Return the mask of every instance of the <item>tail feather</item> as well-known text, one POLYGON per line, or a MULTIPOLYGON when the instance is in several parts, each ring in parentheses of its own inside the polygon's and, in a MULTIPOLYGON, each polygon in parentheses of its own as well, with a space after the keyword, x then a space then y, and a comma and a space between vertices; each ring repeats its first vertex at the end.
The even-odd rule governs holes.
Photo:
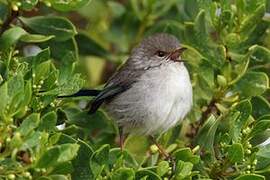
POLYGON ((102 90, 97 90, 93 89, 89 90, 85 89, 81 89, 83 90, 80 90, 77 92, 73 94, 69 95, 58 96, 58 98, 62 98, 75 97, 90 96, 97 96, 101 91, 102 90))

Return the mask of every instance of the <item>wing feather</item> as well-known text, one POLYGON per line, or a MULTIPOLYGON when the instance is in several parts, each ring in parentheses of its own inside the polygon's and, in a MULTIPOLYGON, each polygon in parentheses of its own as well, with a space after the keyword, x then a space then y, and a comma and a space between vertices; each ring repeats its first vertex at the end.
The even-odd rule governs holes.
POLYGON ((134 69, 135 66, 133 65, 131 60, 129 58, 126 63, 110 78, 102 91, 95 97, 93 102, 89 111, 90 114, 96 112, 99 107, 106 101, 111 100, 116 96, 120 94, 130 88, 134 82, 136 82, 140 76, 143 72, 142 69, 134 69))

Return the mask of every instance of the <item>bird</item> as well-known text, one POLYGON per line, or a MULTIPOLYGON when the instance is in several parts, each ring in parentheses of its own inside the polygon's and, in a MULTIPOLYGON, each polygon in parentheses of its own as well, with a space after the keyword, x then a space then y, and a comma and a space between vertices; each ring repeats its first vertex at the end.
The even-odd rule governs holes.
MULTIPOLYGON (((173 35, 165 33, 156 33, 145 38, 132 50, 130 56, 127 60, 115 73, 107 82, 102 90, 82 90, 70 96, 85 96, 90 95, 95 96, 91 103, 89 114, 94 113, 102 106, 105 111, 117 124, 119 128, 121 150, 123 145, 123 137, 127 134, 145 135, 153 138, 153 135, 165 132, 183 120, 192 107, 192 87, 189 73, 181 57, 186 48, 182 47, 178 39, 173 35)), ((165 153, 159 145, 162 153, 165 153)))

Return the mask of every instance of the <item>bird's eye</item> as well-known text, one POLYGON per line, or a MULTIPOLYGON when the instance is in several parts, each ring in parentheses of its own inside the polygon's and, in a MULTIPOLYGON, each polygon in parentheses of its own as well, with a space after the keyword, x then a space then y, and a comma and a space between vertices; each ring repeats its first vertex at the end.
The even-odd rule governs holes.
POLYGON ((156 55, 157 53, 157 56, 162 57, 164 57, 166 54, 166 52, 162 51, 157 51, 156 55))

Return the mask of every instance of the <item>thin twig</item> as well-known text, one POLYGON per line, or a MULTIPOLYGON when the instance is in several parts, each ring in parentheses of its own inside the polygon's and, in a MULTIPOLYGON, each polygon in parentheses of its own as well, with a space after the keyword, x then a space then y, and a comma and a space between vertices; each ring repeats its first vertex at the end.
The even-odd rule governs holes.
POLYGON ((206 120, 211 113, 212 112, 213 112, 215 108, 216 110, 215 102, 216 104, 216 100, 212 99, 208 105, 207 108, 202 114, 201 118, 199 120, 199 125, 203 125, 206 120))
POLYGON ((187 133, 186 136, 192 139, 194 139, 194 136, 195 138, 200 128, 205 122, 209 116, 210 114, 216 110, 216 105, 215 107, 216 100, 214 99, 213 98, 207 106, 207 109, 202 113, 201 118, 197 121, 195 123, 191 124, 191 128, 190 132, 187 133))
POLYGON ((8 29, 10 25, 13 21, 14 19, 18 17, 19 13, 18 11, 14 11, 12 10, 9 16, 3 24, 0 31, 0 36, 8 29))

